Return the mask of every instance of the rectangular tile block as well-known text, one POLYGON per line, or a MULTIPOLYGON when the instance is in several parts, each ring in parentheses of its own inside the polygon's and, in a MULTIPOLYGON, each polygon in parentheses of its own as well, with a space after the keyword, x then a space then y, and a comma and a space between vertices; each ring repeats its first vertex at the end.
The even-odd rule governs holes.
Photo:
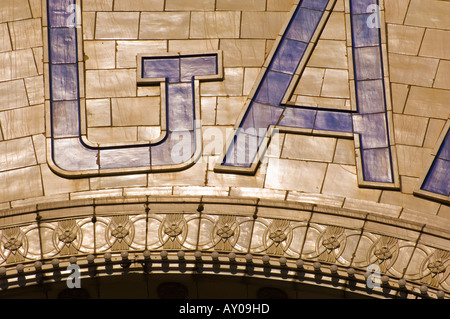
POLYGON ((39 166, 34 166, 0 173, 0 183, 3 185, 8 185, 8 187, 0 187, 0 202, 30 198, 44 195, 43 194, 41 179, 41 176, 39 166))
POLYGON ((86 98, 124 97, 131 97, 136 96, 136 71, 127 69, 123 70, 119 69, 113 70, 90 70, 86 71, 86 98))
POLYGON ((98 12, 97 15, 96 27, 96 31, 95 35, 96 39, 138 39, 139 21, 139 16, 140 16, 138 12, 98 12))
POLYGON ((0 110, 4 110, 11 109, 28 105, 27 96, 25 86, 23 80, 14 80, 16 81, 0 82, 0 110))
POLYGON ((43 133, 45 133, 45 120, 44 105, 38 105, 36 106, 28 107, 11 110, 3 112, 0 112, 0 122, 2 129, 4 139, 10 139, 43 133))
POLYGON ((228 12, 192 12, 191 15, 190 38, 194 39, 197 38, 239 38, 240 34, 240 23, 241 13, 232 11, 228 12))
POLYGON ((32 140, 29 136, 24 138, 16 139, 17 140, 6 141, 0 142, 0 171, 4 171, 19 168, 38 164, 37 163, 32 140))
POLYGON ((161 106, 159 97, 139 97, 135 98, 112 98, 112 125, 117 126, 160 125, 160 112, 161 106))
POLYGON ((169 39, 187 39, 189 36, 189 19, 190 15, 189 12, 165 12, 161 13, 151 12, 143 12, 141 15, 139 30, 139 39, 151 39, 153 40, 160 39, 164 40, 169 39))
MULTIPOLYGON (((41 19, 40 18, 36 19, 30 19, 18 21, 13 22, 9 24, 10 32, 13 48, 14 50, 30 48, 42 46, 42 36, 41 19)), ((28 3, 26 6, 28 7, 28 3)))

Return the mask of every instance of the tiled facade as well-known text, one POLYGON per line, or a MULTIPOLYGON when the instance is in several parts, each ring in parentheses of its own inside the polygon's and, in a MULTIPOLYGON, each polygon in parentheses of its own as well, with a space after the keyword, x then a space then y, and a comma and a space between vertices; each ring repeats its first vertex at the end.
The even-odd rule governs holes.
MULTIPOLYGON (((450 2, 434 0, 380 0, 380 22, 367 8, 378 1, 360 0, 100 0, 0 0, 0 208, 6 216, 44 204, 82 200, 145 197, 252 199, 283 201, 285 205, 301 203, 365 211, 384 217, 440 227, 443 242, 435 247, 450 252, 450 227, 450 123, 450 2), (366 27, 366 23, 378 23, 380 27, 366 27)), ((420 236, 401 240, 418 244, 420 236)), ((278 218, 274 208, 265 218, 278 218)), ((450 257, 441 258, 448 269, 450 257)), ((368 239, 374 229, 364 229, 368 239)), ((290 256, 307 256, 297 251, 290 256)))

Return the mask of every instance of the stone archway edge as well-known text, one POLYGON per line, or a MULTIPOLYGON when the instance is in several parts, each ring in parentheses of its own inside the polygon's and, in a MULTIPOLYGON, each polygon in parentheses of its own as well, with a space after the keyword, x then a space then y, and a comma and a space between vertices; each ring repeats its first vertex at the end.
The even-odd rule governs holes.
POLYGON ((438 291, 450 292, 450 234, 441 221, 426 223, 398 218, 393 206, 389 217, 382 211, 390 208, 380 204, 378 213, 374 211, 376 204, 358 209, 345 207, 345 199, 339 207, 338 201, 333 203, 328 195, 328 204, 318 204, 320 196, 303 194, 305 201, 279 201, 261 198, 246 198, 223 196, 148 196, 87 199, 40 204, 0 212, 1 227, 0 266, 7 270, 39 261, 47 263, 54 259, 67 260, 71 257, 84 258, 89 255, 99 256, 109 253, 120 255, 123 251, 141 253, 147 250, 153 252, 175 252, 182 251, 188 254, 199 251, 209 254, 217 252, 223 255, 233 252, 239 255, 251 254, 260 260, 263 255, 273 258, 284 258, 291 263, 301 260, 307 263, 320 263, 346 269, 355 269, 363 273, 372 265, 378 266, 381 274, 397 280, 403 279, 417 285, 425 285, 438 291), (317 203, 312 203, 315 196, 317 203))

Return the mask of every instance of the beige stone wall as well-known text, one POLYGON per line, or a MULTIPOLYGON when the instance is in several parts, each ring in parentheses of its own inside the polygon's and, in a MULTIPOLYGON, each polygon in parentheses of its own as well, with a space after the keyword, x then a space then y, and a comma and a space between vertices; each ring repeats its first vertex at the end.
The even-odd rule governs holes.
MULTIPOLYGON (((41 0, 0 0, 0 209, 16 208, 43 202, 128 195, 207 195, 255 197, 304 201, 315 203, 336 201, 345 207, 370 207, 379 212, 415 220, 422 214, 450 219, 449 205, 415 196, 413 192, 425 170, 432 152, 449 116, 450 84, 450 3, 446 1, 422 0, 385 0, 385 15, 393 111, 393 122, 401 186, 400 190, 358 188, 353 140, 348 139, 287 134, 279 134, 278 144, 272 144, 263 164, 254 176, 215 173, 212 168, 222 149, 208 147, 213 139, 211 127, 225 133, 234 126, 254 83, 295 0, 150 0, 130 1, 120 0, 82 0, 82 24, 87 133, 89 140, 99 143, 149 141, 160 135, 159 113, 160 109, 159 87, 136 87, 136 54, 223 50, 224 60, 224 82, 201 83, 201 103, 204 146, 202 159, 192 167, 181 172, 67 179, 55 175, 47 164, 45 140, 49 123, 44 104, 48 81, 44 80, 44 44, 41 0)), ((338 0, 291 100, 306 105, 350 109, 349 70, 346 47, 347 34, 343 0, 338 0)))

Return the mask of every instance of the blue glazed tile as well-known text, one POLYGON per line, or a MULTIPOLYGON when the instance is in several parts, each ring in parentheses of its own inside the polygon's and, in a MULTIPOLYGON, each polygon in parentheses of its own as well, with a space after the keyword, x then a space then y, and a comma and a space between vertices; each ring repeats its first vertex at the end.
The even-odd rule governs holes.
POLYGON ((52 139, 53 145, 53 159, 56 165, 61 168, 65 170, 71 171, 88 170, 98 170, 98 150, 90 149, 84 146, 81 142, 79 138, 65 138, 63 139, 52 139))
POLYGON ((321 18, 323 13, 319 11, 311 10, 303 8, 299 8, 295 14, 288 27, 285 34, 285 37, 292 40, 304 42, 309 43, 316 29, 321 18))
POLYGON ((319 130, 331 131, 344 132, 353 132, 352 119, 352 115, 351 113, 335 111, 326 111, 318 110, 317 113, 315 122, 314 129, 319 130))
POLYGON ((79 116, 79 108, 78 101, 62 101, 60 102, 52 102, 51 108, 52 120, 52 133, 53 138, 76 137, 80 135, 79 129, 80 125, 79 116))
POLYGON ((361 114, 386 112, 385 102, 384 85, 382 80, 371 80, 367 81, 356 81, 356 88, 358 111, 361 114))
POLYGON ((51 65, 50 69, 51 75, 51 95, 53 101, 72 100, 78 100, 78 69, 77 64, 62 64, 60 65, 51 65))
POLYGON ((52 64, 71 63, 77 63, 77 48, 76 33, 76 29, 72 28, 51 28, 50 31, 50 61, 52 64))
POLYGON ((166 81, 173 83, 180 82, 180 58, 144 58, 143 63, 142 78, 166 78, 166 81))
POLYGON ((362 150, 361 154, 363 167, 364 180, 374 182, 378 182, 389 183, 393 182, 391 167, 391 160, 389 148, 385 148, 362 150))
POLYGON ((280 126, 291 127, 310 129, 314 128, 313 127, 317 111, 315 110, 298 107, 286 107, 284 112, 282 118, 279 123, 280 126))
POLYGON ((352 15, 352 33, 353 47, 375 46, 380 44, 380 40, 379 29, 375 27, 371 28, 367 23, 367 19, 369 18, 370 14, 365 14, 361 15, 352 15))
POLYGON ((386 115, 383 113, 378 113, 376 114, 367 114, 359 115, 354 117, 354 121, 355 133, 359 133, 361 137, 361 149, 383 148, 389 146, 387 136, 388 136, 386 120, 386 115))
POLYGON ((173 131, 194 130, 194 105, 193 88, 191 83, 171 83, 167 85, 167 112, 168 130, 173 131))
POLYGON ((435 193, 443 195, 448 196, 450 195, 450 161, 439 159, 435 159, 427 176, 425 179, 421 189, 435 193))
POLYGON ((151 166, 153 167, 169 165, 175 165, 184 163, 191 159, 195 152, 196 145, 195 144, 195 131, 181 131, 179 132, 168 132, 166 138, 160 143, 151 146, 151 166))
POLYGON ((181 70, 181 81, 192 81, 194 76, 213 75, 219 74, 218 73, 217 55, 213 55, 209 56, 185 57, 181 58, 180 66, 181 70))
POLYGON ((76 19, 75 0, 48 0, 48 22, 50 27, 76 27, 76 19))
POLYGON ((252 102, 247 111, 241 124, 240 128, 243 132, 243 133, 256 136, 262 139, 265 135, 270 125, 276 125, 279 121, 284 108, 252 102))
POLYGON ((287 74, 271 71, 267 71, 259 87, 254 99, 257 102, 265 104, 269 104, 277 106, 280 105, 283 98, 287 90, 292 79, 292 76, 287 74))
POLYGON ((369 12, 373 12, 368 7, 375 4, 378 5, 378 1, 376 0, 350 0, 351 15, 352 14, 360 14, 369 12))
POLYGON ((117 149, 104 149, 100 150, 100 169, 113 169, 135 167, 146 167, 150 168, 150 146, 143 146, 141 147, 133 147, 117 149))
POLYGON ((253 135, 245 134, 242 130, 238 130, 234 137, 234 141, 229 148, 223 161, 223 165, 229 166, 246 167, 250 167, 255 159, 258 152, 259 147, 261 143, 261 139, 253 135))
POLYGON ((354 66, 355 70, 356 80, 373 80, 382 78, 382 72, 381 53, 379 47, 363 47, 359 48, 354 48, 354 66))
MULTIPOLYGON (((450 161, 450 130, 449 130, 446 135, 437 155, 439 158, 444 159, 448 161, 450 161)), ((450 180, 450 175, 449 178, 450 180)))
POLYGON ((324 11, 329 1, 330 0, 302 0, 300 6, 306 8, 324 11))
POLYGON ((270 68, 271 70, 293 74, 296 70, 302 58, 306 48, 307 44, 302 42, 292 41, 293 40, 284 39, 281 43, 272 61, 270 68))

